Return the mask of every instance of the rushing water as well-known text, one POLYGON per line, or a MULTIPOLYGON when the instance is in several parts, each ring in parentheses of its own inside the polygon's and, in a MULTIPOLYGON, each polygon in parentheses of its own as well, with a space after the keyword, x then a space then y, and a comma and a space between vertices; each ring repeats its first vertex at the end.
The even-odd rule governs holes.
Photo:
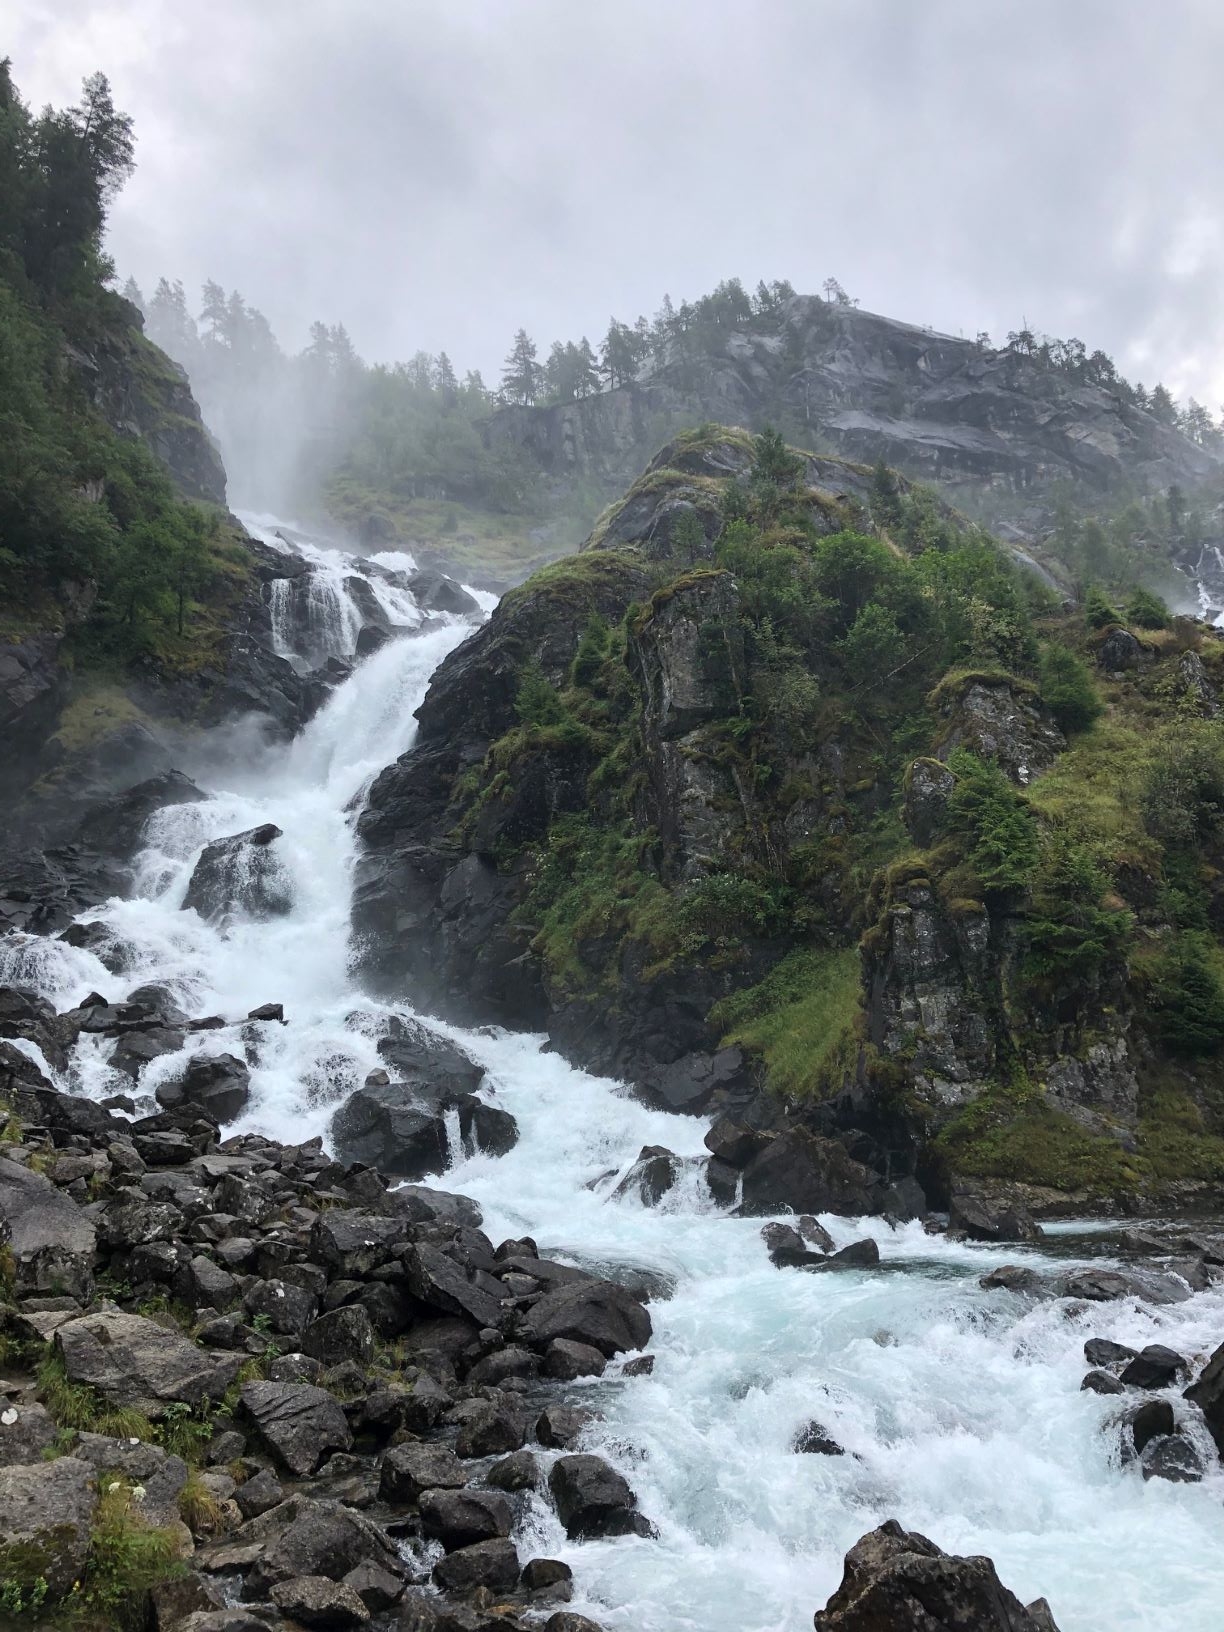
MULTIPOLYGON (((593 1265, 636 1265, 670 1281, 675 1294, 654 1304, 654 1375, 571 1385, 603 1413, 588 1442, 625 1471, 660 1536, 571 1545, 542 1501, 526 1519, 523 1547, 569 1560, 578 1578, 575 1607, 624 1632, 801 1632, 838 1582, 845 1548, 885 1517, 896 1517, 954 1551, 990 1553, 1004 1581, 1025 1600, 1046 1594, 1063 1632, 1217 1632, 1224 1623, 1224 1476, 1189 1486, 1150 1481, 1118 1463, 1117 1402, 1081 1391, 1083 1339, 1094 1335, 1206 1354, 1224 1337, 1224 1289, 1157 1311, 1128 1302, 1086 1309, 980 1291, 978 1277, 1000 1252, 925 1236, 920 1227, 825 1219, 839 1244, 870 1229, 884 1256, 879 1270, 817 1275, 771 1267, 755 1221, 729 1218, 712 1204, 697 1168, 706 1123, 645 1108, 616 1084, 570 1068, 535 1036, 444 1027, 488 1069, 487 1092, 519 1119, 520 1142, 508 1156, 463 1159, 442 1182, 480 1200, 492 1238, 531 1233, 545 1250, 593 1265), (609 1198, 616 1180, 647 1142, 695 1159, 658 1209, 609 1198), (842 1457, 793 1454, 794 1432, 816 1418, 846 1450, 842 1457)), ((152 1062, 139 1085, 148 1094, 192 1052, 243 1051, 240 1018, 259 1002, 282 1001, 289 1024, 261 1027, 250 1108, 234 1126, 295 1142, 326 1131, 335 1108, 378 1063, 376 1043, 392 1010, 356 990, 347 967, 354 814, 371 776, 412 743, 414 711, 437 664, 469 630, 457 620, 397 639, 360 664, 291 747, 214 783, 208 802, 162 810, 150 820, 133 896, 94 912, 129 949, 126 972, 114 976, 89 952, 22 936, 0 947, 0 977, 35 983, 63 1009, 94 989, 115 1000, 147 980, 166 983, 190 1015, 223 1014, 230 1029, 191 1035, 182 1054, 152 1062), (180 904, 204 843, 269 820, 284 829, 273 853, 293 910, 281 918, 213 927, 180 904)), ((342 580, 361 568, 317 551, 311 565, 330 586, 322 637, 348 656, 354 620, 342 580)), ((128 1085, 104 1064, 112 1043, 82 1041, 63 1085, 97 1098, 128 1085)), ((1008 1257, 1066 1268, 1066 1253, 1009 1248, 1008 1257)), ((392 584, 402 625, 420 621, 392 584)))

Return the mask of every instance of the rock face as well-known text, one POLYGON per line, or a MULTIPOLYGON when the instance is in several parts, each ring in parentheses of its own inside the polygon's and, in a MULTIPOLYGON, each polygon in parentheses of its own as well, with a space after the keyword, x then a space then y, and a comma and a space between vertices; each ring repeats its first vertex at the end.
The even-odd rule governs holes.
POLYGON ((54 1604, 69 1594, 84 1572, 90 1544, 90 1525, 96 1501, 93 1468, 87 1463, 67 1455, 52 1462, 0 1468, 0 1576, 27 1592, 40 1577, 47 1583, 48 1596, 54 1604))
POLYGON ((54 1340, 70 1381, 89 1385, 118 1406, 132 1406, 153 1418, 163 1415, 168 1407, 179 1404, 193 1406, 220 1399, 234 1381, 242 1363, 240 1356, 209 1355, 178 1333, 137 1315, 115 1313, 84 1316, 57 1327, 54 1340))
POLYGON ((1199 481, 1214 468, 1215 458, 1104 387, 1070 378, 1027 357, 996 350, 860 310, 801 295, 786 301, 778 314, 760 317, 728 334, 719 356, 669 362, 643 380, 574 403, 545 408, 505 408, 492 418, 488 439, 530 448, 550 474, 602 479, 619 489, 640 469, 661 424, 677 428, 712 421, 758 428, 780 417, 819 427, 822 443, 852 461, 883 462, 916 477, 956 487, 988 489, 999 505, 1064 478, 1103 488, 1146 470, 1156 486, 1199 481))
POLYGON ((921 1534, 906 1531, 893 1519, 861 1538, 847 1554, 842 1584, 814 1619, 817 1632, 938 1632, 1058 1632, 1044 1603, 1027 1608, 999 1582, 993 1563, 986 1557, 957 1557, 947 1554, 921 1534))

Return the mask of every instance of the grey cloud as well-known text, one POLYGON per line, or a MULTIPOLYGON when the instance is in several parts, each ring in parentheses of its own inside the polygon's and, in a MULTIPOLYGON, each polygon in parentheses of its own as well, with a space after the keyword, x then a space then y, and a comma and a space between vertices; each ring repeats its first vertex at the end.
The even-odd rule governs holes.
POLYGON ((1224 395, 1224 206, 1217 179, 1224 113, 1215 82, 1224 52, 1224 14, 1214 0, 772 0, 622 0, 604 6, 558 1, 261 0, 60 0, 32 7, 10 35, 17 79, 34 101, 69 98, 81 73, 101 65, 138 123, 140 170, 114 212, 111 248, 122 270, 149 284, 161 273, 237 286, 295 346, 313 317, 346 321, 364 355, 380 359, 446 347, 458 363, 495 374, 513 329, 523 322, 539 340, 600 333, 609 316, 653 311, 663 293, 697 295, 726 275, 784 277, 810 291, 832 272, 867 306, 945 329, 1002 333, 1020 321, 1108 348, 1128 370, 1217 404, 1224 395))

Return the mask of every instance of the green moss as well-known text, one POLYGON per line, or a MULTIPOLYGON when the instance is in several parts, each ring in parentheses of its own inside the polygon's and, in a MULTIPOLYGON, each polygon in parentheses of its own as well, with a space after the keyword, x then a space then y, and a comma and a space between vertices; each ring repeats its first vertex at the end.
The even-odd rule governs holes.
POLYGON ((710 1011, 709 1022, 722 1033, 722 1046, 738 1046, 763 1060, 770 1088, 789 1097, 818 1097, 839 1086, 853 1065, 860 1032, 862 990, 859 953, 854 948, 839 951, 797 950, 790 953, 757 985, 722 1000, 710 1011))
POLYGON ((1139 1112, 1138 1148, 1146 1168, 1157 1183, 1168 1183, 1186 1179, 1214 1181, 1224 1179, 1224 1138, 1207 1131, 1202 1111, 1181 1084, 1165 1083, 1147 1089, 1141 1096, 1139 1112))
POLYGON ((1008 1083, 992 1085, 948 1123, 936 1138, 935 1149, 953 1172, 969 1176, 1008 1179, 1045 1187, 1111 1196, 1136 1190, 1144 1179, 1144 1165, 1109 1137, 1088 1132, 1070 1117, 1046 1104, 1039 1090, 1020 1074, 1008 1083))
POLYGON ((1035 699, 1039 694, 1036 684, 1001 667, 963 667, 949 670, 927 695, 927 705, 933 709, 940 709, 956 702, 973 686, 979 684, 990 687, 1005 686, 1018 695, 1035 699))

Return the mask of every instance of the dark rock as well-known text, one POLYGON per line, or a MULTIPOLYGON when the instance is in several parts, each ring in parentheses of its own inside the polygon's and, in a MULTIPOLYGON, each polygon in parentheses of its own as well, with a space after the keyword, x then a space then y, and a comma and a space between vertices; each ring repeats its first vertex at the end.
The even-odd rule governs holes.
POLYGON ((729 1163, 717 1157, 711 1156, 705 1164, 705 1176, 707 1185, 715 1202, 723 1206, 732 1206, 736 1203, 739 1187, 740 1171, 729 1163))
POLYGON ((511 1377, 524 1378, 535 1376, 539 1369, 539 1358, 530 1351, 519 1347, 509 1346, 495 1350, 469 1369, 466 1379, 469 1385, 499 1385, 511 1377))
POLYGON ((345 1361, 354 1361, 365 1367, 373 1361, 375 1346, 375 1335, 368 1313, 361 1305, 349 1305, 319 1316, 302 1329, 302 1347, 304 1352, 330 1367, 345 1361))
POLYGON ((1085 1358, 1091 1366, 1104 1366, 1129 1361, 1136 1358, 1136 1351, 1126 1346, 1107 1339, 1093 1338, 1086 1341, 1084 1347, 1085 1358))
POLYGON ((363 1563, 373 1563, 397 1577, 405 1572, 394 1543, 368 1517, 337 1501, 296 1498, 287 1504, 291 1522, 279 1529, 268 1521, 281 1518, 276 1512, 252 1526, 261 1542, 257 1566, 246 1581, 245 1596, 254 1600, 268 1592, 274 1583, 306 1575, 321 1575, 338 1582, 363 1563), (273 1540, 263 1540, 270 1532, 273 1540))
POLYGON ((271 846, 283 835, 280 829, 270 823, 206 844, 193 871, 183 903, 184 909, 194 909, 209 922, 222 922, 237 913, 258 920, 284 915, 292 909, 293 901, 289 883, 271 846))
POLYGON ((949 1230, 963 1231, 970 1239, 995 1242, 1020 1242, 1041 1239, 1042 1232, 1029 1212, 1020 1204, 977 1190, 954 1186, 949 1217, 949 1230))
POLYGON ((623 1288, 610 1282, 584 1280, 557 1288, 544 1294, 528 1311, 522 1322, 521 1333, 524 1340, 535 1347, 544 1348, 558 1337, 599 1349, 608 1359, 620 1351, 642 1348, 649 1342, 653 1327, 647 1310, 623 1288))
POLYGON ((703 1141, 713 1157, 738 1170, 743 1168, 769 1145, 771 1135, 739 1122, 729 1115, 723 1115, 716 1120, 703 1141))
POLYGON ((929 848, 943 828, 948 800, 955 785, 955 777, 941 761, 921 757, 913 762, 906 778, 903 819, 913 841, 920 850, 929 848))
POLYGON ((1144 648, 1138 638, 1124 628, 1117 627, 1110 630, 1097 649, 1097 662, 1104 669, 1111 671, 1124 671, 1134 668, 1144 659, 1144 648))
POLYGON ((1187 1483, 1198 1482, 1203 1478, 1205 1470, 1198 1452, 1192 1443, 1179 1435, 1155 1439, 1147 1445, 1140 1459, 1141 1474, 1144 1479, 1161 1478, 1174 1483, 1187 1483))
POLYGON ((283 1004, 270 1002, 258 1006, 248 1012, 247 1019, 252 1021, 285 1023, 283 1004))
POLYGON ((352 1569, 343 1579, 343 1584, 355 1592, 373 1616, 390 1609, 403 1596, 404 1582, 371 1561, 366 1561, 352 1569))
POLYGON ((306 1289, 291 1282, 278 1280, 257 1280, 250 1284, 244 1298, 244 1308, 252 1320, 259 1319, 266 1322, 270 1330, 281 1335, 298 1337, 315 1317, 318 1305, 317 1297, 306 1289))
POLYGON ((254 1518, 278 1506, 284 1498, 283 1488, 271 1469, 263 1468, 241 1484, 235 1493, 235 1499, 244 1519, 254 1518))
POLYGON ((810 1271, 873 1268, 880 1263, 879 1245, 871 1238, 863 1238, 849 1244, 828 1257, 819 1257, 817 1261, 806 1266, 810 1271))
POLYGON ((394 1503, 416 1504, 425 1490, 433 1489, 459 1489, 466 1485, 468 1477, 454 1453, 444 1445, 421 1443, 409 1443, 393 1447, 385 1453, 381 1467, 379 1493, 381 1499, 394 1503))
POLYGON ((463 1458, 478 1458, 503 1455, 518 1450, 524 1445, 527 1435, 526 1423, 518 1412, 494 1402, 472 1402, 472 1409, 465 1412, 463 1421, 456 1443, 456 1454, 463 1458))
POLYGON ((299 1625, 310 1628, 342 1630, 368 1624, 371 1612, 351 1586, 320 1576, 307 1576, 276 1583, 272 1586, 270 1595, 277 1608, 299 1625))
POLYGON ((1155 1344, 1147 1346, 1129 1362, 1121 1374, 1122 1384, 1147 1389, 1161 1389, 1171 1386, 1187 1368, 1187 1363, 1182 1356, 1162 1345, 1155 1344))
POLYGON ((626 1480, 601 1458, 593 1455, 566 1455, 559 1458, 550 1471, 549 1487, 560 1520, 571 1541, 629 1534, 647 1536, 653 1533, 650 1523, 635 1510, 637 1499, 626 1480))
POLYGON ((198 1106, 219 1124, 230 1122, 242 1113, 249 1100, 250 1073, 244 1062, 229 1054, 197 1055, 189 1063, 181 1076, 161 1083, 156 1092, 157 1101, 169 1110, 185 1106, 198 1106))
POLYGON ((655 1362, 655 1355, 646 1354, 633 1357, 622 1364, 620 1373, 621 1377, 635 1377, 653 1374, 655 1362))
POLYGON ((644 1146, 632 1166, 613 1191, 613 1197, 618 1198, 634 1195, 646 1206, 654 1206, 675 1184, 680 1174, 681 1165, 674 1153, 660 1146, 644 1146))
POLYGON ((792 1449, 798 1453, 840 1456, 845 1454, 843 1447, 829 1435, 826 1429, 819 1422, 811 1421, 797 1433, 792 1443, 792 1449))
POLYGON ((519 1450, 497 1462, 486 1474, 486 1483, 498 1489, 511 1492, 537 1488, 540 1480, 540 1470, 534 1454, 526 1450, 519 1450))
POLYGON ((1128 1424, 1135 1451, 1140 1454, 1151 1440, 1157 1437, 1168 1436, 1175 1433, 1175 1419, 1172 1405, 1166 1400, 1151 1400, 1137 1407, 1129 1416, 1128 1424))
POLYGON ((1040 1274, 1032 1269, 1020 1266, 1004 1265, 980 1277, 979 1284, 985 1290, 1005 1289, 1020 1294, 1035 1294, 1044 1290, 1044 1283, 1040 1274))
POLYGON ((513 1517, 510 1505, 501 1493, 471 1490, 436 1489, 423 1491, 418 1501, 424 1535, 441 1541, 448 1552, 484 1541, 508 1537, 513 1517))
POLYGON ((572 1569, 562 1561, 538 1558, 529 1561, 522 1569, 521 1580, 523 1587, 532 1592, 544 1592, 572 1584, 573 1574, 572 1569))
POLYGON ((151 1060, 179 1051, 184 1044, 184 1031, 152 1027, 146 1030, 133 1031, 123 1035, 107 1061, 112 1068, 136 1079, 151 1060))
POLYGON ((424 1304, 448 1314, 467 1317, 481 1327, 497 1329, 502 1321, 502 1311, 497 1297, 468 1278, 458 1263, 438 1249, 423 1243, 417 1243, 409 1247, 403 1259, 409 1291, 424 1304))
POLYGON ((1224 1457, 1224 1343, 1213 1352, 1201 1375, 1184 1391, 1184 1397, 1200 1408, 1208 1428, 1222 1457, 1224 1457))
POLYGON ((536 1436, 540 1444, 552 1449, 564 1449, 574 1444, 587 1424, 595 1419, 595 1413, 587 1409, 563 1404, 547 1406, 536 1422, 536 1436))
POLYGON ((241 1391, 241 1404, 268 1447, 290 1473, 302 1478, 313 1473, 332 1450, 348 1451, 352 1443, 352 1436, 340 1405, 333 1395, 320 1388, 307 1384, 253 1382, 244 1385, 241 1391))
POLYGON ((62 1291, 84 1303, 92 1296, 96 1232, 87 1215, 44 1177, 8 1159, 0 1158, 0 1242, 7 1246, 12 1258, 14 1291, 21 1296, 62 1291))
POLYGON ((1104 1395, 1113 1395, 1125 1393, 1125 1388, 1121 1381, 1111 1373, 1095 1368, 1085 1375, 1081 1383, 1081 1391, 1090 1391, 1104 1395))
POLYGON ((16 1466, 37 1463, 54 1443, 58 1431, 55 1423, 41 1404, 22 1401, 12 1403, 4 1401, 5 1408, 0 1412, 0 1467, 16 1466))
POLYGON ((895 1520, 891 1520, 863 1537, 847 1552, 841 1585, 814 1619, 816 1632, 958 1632, 1045 1632, 1051 1623, 1032 1614, 1000 1583, 992 1561, 981 1556, 961 1557, 946 1554, 923 1535, 905 1531, 895 1520))
POLYGON ((797 1127, 778 1135, 749 1162, 743 1173, 742 1210, 745 1214, 776 1213, 787 1209, 799 1213, 830 1213, 854 1216, 879 1212, 881 1200, 880 1180, 872 1171, 851 1158, 842 1144, 797 1127))
POLYGON ((433 1579, 441 1589, 456 1592, 471 1592, 478 1588, 485 1588, 495 1592, 511 1591, 517 1584, 519 1576, 519 1557, 513 1543, 503 1537, 494 1537, 450 1551, 434 1568, 433 1579))
POLYGON ((567 1381, 583 1376, 601 1376, 608 1362, 600 1350, 591 1345, 564 1339, 557 1339, 550 1343, 544 1357, 544 1374, 550 1378, 567 1381))

